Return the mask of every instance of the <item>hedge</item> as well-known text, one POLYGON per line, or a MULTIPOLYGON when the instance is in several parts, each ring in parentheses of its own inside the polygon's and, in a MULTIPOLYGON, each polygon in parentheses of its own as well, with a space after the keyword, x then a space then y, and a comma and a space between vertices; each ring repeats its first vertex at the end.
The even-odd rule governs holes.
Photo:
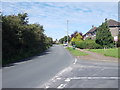
POLYGON ((75 42, 77 48, 86 49, 98 49, 102 48, 102 46, 94 42, 96 41, 93 40, 84 40, 86 41, 75 42))

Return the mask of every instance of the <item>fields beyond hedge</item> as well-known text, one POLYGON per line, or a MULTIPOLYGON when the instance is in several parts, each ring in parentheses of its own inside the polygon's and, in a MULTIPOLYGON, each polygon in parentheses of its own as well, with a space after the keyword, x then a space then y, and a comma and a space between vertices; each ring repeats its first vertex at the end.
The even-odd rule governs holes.
POLYGON ((71 47, 67 47, 66 49, 70 51, 74 56, 83 56, 88 55, 88 54, 75 49, 75 50, 71 47))
MULTIPOLYGON (((103 55, 108 56, 119 58, 120 58, 120 55, 118 53, 118 48, 113 48, 109 49, 88 49, 86 50, 90 51, 103 54, 103 55)), ((119 49, 120 51, 120 48, 119 49)))

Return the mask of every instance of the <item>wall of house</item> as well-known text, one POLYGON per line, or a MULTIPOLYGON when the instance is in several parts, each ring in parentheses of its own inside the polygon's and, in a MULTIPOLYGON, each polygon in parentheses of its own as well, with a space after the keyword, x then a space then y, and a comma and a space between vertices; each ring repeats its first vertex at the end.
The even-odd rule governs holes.
POLYGON ((94 31, 93 33, 89 33, 85 35, 87 36, 84 37, 84 40, 88 38, 95 39, 96 35, 94 31))
POLYGON ((115 28, 109 28, 111 33, 113 37, 115 36, 119 36, 118 35, 119 28, 117 27, 113 27, 115 28))
POLYGON ((111 33, 115 40, 116 37, 118 37, 119 28, 117 27, 111 27, 109 28, 111 33))

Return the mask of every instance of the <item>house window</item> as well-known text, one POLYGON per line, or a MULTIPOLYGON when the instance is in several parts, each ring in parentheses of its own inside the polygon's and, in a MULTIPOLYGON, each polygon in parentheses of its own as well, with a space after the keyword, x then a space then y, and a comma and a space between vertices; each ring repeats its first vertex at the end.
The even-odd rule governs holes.
POLYGON ((116 41, 118 41, 118 36, 114 36, 114 41, 118 42, 116 41))

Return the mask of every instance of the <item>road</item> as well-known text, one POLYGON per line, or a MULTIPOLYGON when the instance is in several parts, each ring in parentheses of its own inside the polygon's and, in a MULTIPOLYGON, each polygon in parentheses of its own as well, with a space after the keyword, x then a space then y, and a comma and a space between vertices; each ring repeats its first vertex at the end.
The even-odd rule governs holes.
POLYGON ((43 88, 56 88, 60 89, 65 88, 118 88, 120 86, 118 82, 118 64, 117 62, 105 61, 88 60, 84 60, 76 59, 74 63, 65 69, 61 71, 55 76, 47 82, 40 87, 43 88))
POLYGON ((119 84, 118 86, 118 64, 119 63, 110 61, 90 60, 83 60, 72 57, 70 53, 61 46, 57 45, 55 45, 49 49, 44 53, 40 55, 34 57, 26 61, 22 62, 16 63, 12 66, 3 68, 2 75, 3 75, 2 80, 3 78, 3 88, 60 88, 58 89, 63 88, 118 88, 119 84))
POLYGON ((72 57, 70 53, 61 46, 57 45, 55 45, 49 49, 44 53, 37 56, 33 57, 26 61, 13 64, 13 65, 8 67, 4 67, 2 70, 2 87, 5 88, 34 88, 38 87, 47 81, 51 78, 55 76, 58 72, 67 67, 74 62, 74 58, 72 57))

